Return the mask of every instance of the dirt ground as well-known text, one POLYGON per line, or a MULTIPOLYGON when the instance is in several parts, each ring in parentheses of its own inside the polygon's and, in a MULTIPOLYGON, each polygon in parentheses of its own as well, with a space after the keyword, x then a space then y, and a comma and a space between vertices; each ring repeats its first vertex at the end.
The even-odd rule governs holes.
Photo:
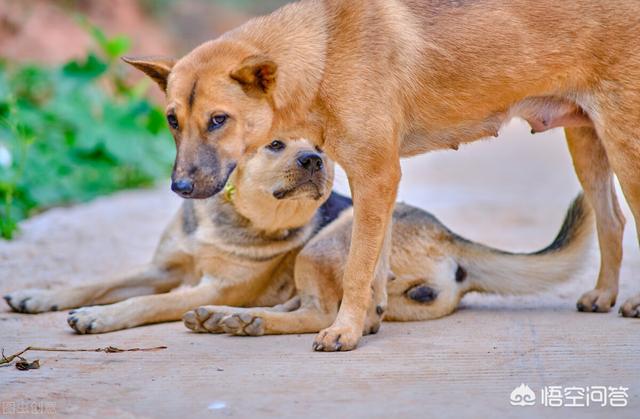
MULTIPOLYGON (((358 350, 350 353, 312 353, 310 335, 247 338, 193 334, 179 323, 162 324, 102 335, 76 336, 66 324, 66 312, 24 316, 0 307, 0 345, 8 355, 30 345, 75 348, 168 346, 159 352, 105 353, 31 353, 29 359, 39 358, 42 365, 39 370, 19 371, 12 367, 0 368, 0 414, 21 416, 24 411, 75 417, 311 417, 441 417, 604 417, 637 418, 640 407, 640 320, 619 318, 616 310, 607 314, 585 314, 574 311, 577 297, 594 285, 598 258, 595 250, 573 282, 549 294, 524 298, 469 295, 458 312, 441 320, 420 323, 384 324, 379 334, 365 338, 358 350), (628 386, 628 408, 541 407, 540 392, 544 386, 628 386), (513 407, 509 401, 511 391, 524 382, 539 396, 535 407, 513 407)), ((547 244, 557 232, 565 209, 578 189, 561 131, 531 137, 523 124, 515 123, 504 129, 499 139, 406 161, 400 199, 427 208, 459 234, 510 250, 534 250, 547 244)), ((134 268, 149 259, 162 228, 179 203, 165 184, 155 190, 127 192, 77 207, 51 210, 24 223, 20 237, 12 242, 0 242, 0 293, 23 287, 53 286, 93 281, 134 268)), ((640 289, 640 256, 628 208, 624 208, 629 220, 625 237, 625 256, 618 304, 640 289)), ((341 177, 336 186, 343 191, 347 184, 341 177)))

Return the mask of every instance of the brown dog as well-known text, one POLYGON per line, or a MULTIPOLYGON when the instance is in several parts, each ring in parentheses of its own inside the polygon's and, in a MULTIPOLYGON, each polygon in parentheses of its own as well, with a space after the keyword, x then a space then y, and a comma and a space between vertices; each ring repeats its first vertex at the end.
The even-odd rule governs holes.
MULTIPOLYGON (((503 123, 516 116, 526 119, 536 132, 564 125, 577 172, 588 199, 595 209, 601 252, 601 268, 596 287, 578 299, 580 311, 606 312, 615 304, 622 251, 623 219, 613 187, 613 172, 617 175, 640 227, 640 90, 640 51, 636 47, 640 24, 640 3, 634 0, 564 2, 512 0, 456 1, 426 0, 308 0, 288 5, 270 15, 252 20, 215 40, 203 44, 178 61, 144 58, 125 59, 157 81, 167 94, 167 117, 179 148, 173 178, 173 190, 188 198, 206 198, 220 191, 236 163, 276 136, 309 137, 347 171, 354 201, 353 241, 344 273, 344 297, 335 323, 316 337, 316 347, 325 351, 354 349, 361 335, 368 307, 385 306, 385 293, 371 294, 370 289, 382 290, 389 257, 390 222, 400 175, 399 157, 448 148, 496 134, 503 123)), ((638 297, 622 305, 623 316, 638 316, 638 297)))
MULTIPOLYGON (((588 205, 580 195, 568 211, 563 225, 555 240, 547 248, 528 254, 516 254, 502 251, 463 239, 450 231, 428 212, 402 203, 397 204, 394 211, 390 263, 392 272, 384 292, 388 293, 388 306, 371 307, 368 311, 363 334, 377 333, 381 321, 410 321, 435 319, 450 314, 457 308, 462 297, 470 291, 508 295, 534 294, 566 281, 581 267, 590 247, 593 230, 593 215, 588 205)), ((277 307, 242 308, 226 306, 203 306, 184 314, 184 324, 196 332, 225 333, 251 336, 316 332, 330 325, 335 319, 341 303, 343 274, 350 244, 354 211, 344 210, 340 217, 312 238, 296 257, 295 276, 296 297, 277 307)))
MULTIPOLYGON (((152 323, 179 320, 187 310, 194 310, 185 315, 185 324, 192 330, 250 335, 317 332, 335 320, 342 292, 342 273, 346 264, 353 218, 350 199, 331 192, 334 171, 332 161, 306 140, 276 140, 239 164, 230 179, 226 192, 205 200, 186 200, 162 236, 152 262, 140 272, 105 282, 53 289, 23 289, 8 294, 5 299, 14 310, 31 313, 88 306, 69 312, 68 323, 77 333, 101 333, 152 323)), ((380 306, 369 310, 364 333, 376 332, 382 318, 399 321, 433 319, 453 312, 464 295, 471 291, 506 294, 534 294, 571 278, 568 274, 578 270, 589 249, 593 230, 593 216, 589 208, 580 197, 569 210, 559 236, 546 249, 530 254, 508 253, 465 240, 450 231, 428 212, 400 203, 395 209, 391 263, 393 275, 387 286, 389 301, 387 310, 380 306)))

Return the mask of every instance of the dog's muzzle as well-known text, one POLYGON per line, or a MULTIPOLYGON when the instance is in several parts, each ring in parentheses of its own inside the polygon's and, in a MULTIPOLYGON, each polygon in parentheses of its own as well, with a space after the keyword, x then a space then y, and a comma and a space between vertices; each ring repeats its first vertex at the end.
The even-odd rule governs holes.
POLYGON ((198 171, 194 177, 187 177, 173 178, 171 186, 172 191, 184 198, 191 199, 205 199, 214 196, 223 190, 231 174, 237 165, 234 163, 227 166, 223 176, 215 175, 205 175, 198 171), (216 183, 215 179, 221 179, 216 183))

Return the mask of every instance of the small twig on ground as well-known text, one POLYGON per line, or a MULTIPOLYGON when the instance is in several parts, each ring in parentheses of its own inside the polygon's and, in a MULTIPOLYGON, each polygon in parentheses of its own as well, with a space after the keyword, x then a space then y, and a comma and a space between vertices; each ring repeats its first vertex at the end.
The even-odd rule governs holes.
POLYGON ((167 346, 161 346, 149 348, 135 348, 123 349, 112 346, 102 348, 90 349, 57 348, 56 348, 29 346, 23 350, 7 357, 4 353, 4 348, 1 352, 0 367, 9 366, 16 358, 20 360, 16 364, 17 369, 35 369, 39 368, 39 359, 29 363, 22 355, 28 351, 68 352, 99 352, 110 353, 131 352, 142 351, 146 352, 167 349, 167 346))

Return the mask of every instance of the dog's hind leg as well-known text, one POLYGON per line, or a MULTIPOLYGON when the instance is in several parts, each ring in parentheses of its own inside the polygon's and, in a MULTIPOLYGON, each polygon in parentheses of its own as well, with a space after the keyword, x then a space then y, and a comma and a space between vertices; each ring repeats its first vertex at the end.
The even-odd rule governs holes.
POLYGON ((246 308, 223 306, 204 306, 186 313, 183 318, 186 327, 197 332, 226 333, 237 335, 249 335, 307 333, 317 332, 329 326, 335 319, 341 303, 342 286, 340 282, 345 262, 349 235, 342 222, 337 221, 320 233, 298 254, 295 264, 295 277, 297 296, 281 305, 269 308, 246 308))
MULTIPOLYGON (((338 239, 333 242, 334 246, 327 246, 326 236, 329 240, 337 236, 330 231, 338 225, 333 225, 313 239, 297 256, 295 264, 295 279, 298 295, 281 305, 273 307, 247 308, 224 306, 204 306, 188 312, 184 315, 183 320, 186 327, 197 332, 220 333, 255 336, 267 334, 288 334, 317 332, 331 325, 338 313, 342 288, 337 278, 341 275, 346 257, 343 247, 348 245, 347 241, 338 239)), ((335 230, 342 234, 344 230, 335 230)))
MULTIPOLYGON (((635 220, 638 238, 640 241, 640 138, 635 137, 632 142, 626 144, 620 143, 614 144, 615 151, 608 151, 617 176, 619 180, 626 199, 630 207, 635 220)), ((620 309, 620 313, 625 317, 640 317, 640 294, 626 300, 620 309)), ((638 135, 636 130, 635 134, 638 135)))
POLYGON ((182 319, 186 327, 196 332, 209 333, 221 333, 225 332, 222 324, 222 318, 235 314, 272 312, 285 313, 300 309, 301 303, 300 296, 295 296, 282 304, 271 307, 263 307, 245 308, 226 306, 214 306, 212 305, 199 307, 189 311, 184 314, 182 319))
POLYGON ((4 296, 5 300, 14 311, 25 313, 37 313, 75 308, 86 305, 103 304, 109 304, 136 296, 166 292, 180 284, 182 278, 181 271, 151 266, 136 273, 108 281, 85 285, 48 289, 26 289, 13 292, 4 296))
POLYGON ((578 300, 577 305, 578 311, 595 312, 608 312, 615 303, 617 296, 620 267, 622 258, 622 242, 625 220, 619 205, 613 182, 613 173, 603 144, 593 128, 568 128, 566 130, 567 141, 577 175, 584 190, 585 196, 594 209, 596 221, 601 258, 599 275, 595 289, 585 293, 578 300))
MULTIPOLYGON (((309 298, 303 301, 299 296, 281 305, 268 308, 243 308, 206 306, 187 313, 183 319, 188 328, 198 332, 225 333, 241 336, 256 336, 274 334, 287 334, 314 333, 329 326, 335 320, 340 302, 335 300, 319 302, 317 298, 309 298)), ((373 307, 373 314, 369 313, 363 331, 363 335, 375 334, 379 329, 384 311, 381 306, 373 307)))
POLYGON ((183 318, 186 327, 196 332, 221 333, 227 333, 240 336, 257 336, 273 334, 287 334, 314 333, 330 325, 335 318, 335 313, 327 313, 315 307, 304 307, 291 311, 277 311, 270 308, 244 308, 225 306, 204 306, 186 313, 183 318))
MULTIPOLYGON (((615 103, 608 103, 609 106, 603 107, 603 123, 599 133, 601 137, 612 168, 618 178, 627 202, 635 219, 638 237, 640 240, 640 94, 636 87, 617 92, 615 103)), ((640 295, 627 300, 622 306, 620 312, 624 317, 636 317, 640 316, 639 310, 640 306, 640 295)))
MULTIPOLYGON (((208 306, 199 308, 186 314, 183 319, 187 327, 195 331, 203 331, 215 333, 226 333, 242 336, 256 336, 272 334, 286 334, 313 333, 330 326, 335 319, 340 305, 340 300, 322 293, 319 299, 317 296, 297 297, 281 305, 269 308, 241 308, 208 306)), ((374 334, 378 332, 387 304, 374 306, 368 311, 363 330, 363 335, 374 334)), ((386 300, 386 290, 372 289, 372 293, 383 292, 386 300)), ((386 286, 386 280, 373 285, 373 287, 386 286)))

